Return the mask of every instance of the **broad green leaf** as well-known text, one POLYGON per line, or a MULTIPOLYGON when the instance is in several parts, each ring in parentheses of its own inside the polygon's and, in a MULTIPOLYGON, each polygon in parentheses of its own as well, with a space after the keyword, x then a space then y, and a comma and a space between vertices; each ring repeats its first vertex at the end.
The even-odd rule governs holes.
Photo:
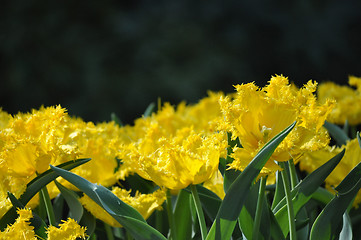
MULTIPOLYGON (((165 236, 167 236, 167 235, 169 231, 169 225, 167 211, 163 211, 165 210, 161 211, 155 211, 147 220, 147 222, 165 236)), ((162 206, 163 209, 166 209, 166 202, 164 202, 162 206)))
POLYGON ((83 213, 83 207, 81 203, 79 201, 79 196, 73 191, 68 189, 59 183, 58 181, 54 180, 55 183, 58 188, 66 201, 69 208, 69 217, 70 217, 76 221, 79 222, 82 217, 83 213))
POLYGON ((343 220, 343 216, 346 210, 354 198, 361 187, 361 163, 359 163, 345 178, 336 188, 338 192, 331 202, 326 205, 326 206, 316 219, 313 225, 311 230, 310 239, 317 240, 330 239, 336 234, 342 220, 343 220))
MULTIPOLYGON (((252 185, 249 193, 245 201, 238 220, 239 225, 242 232, 247 239, 253 239, 253 234, 254 222, 257 205, 257 201, 259 194, 259 180, 257 183, 252 185)), ((259 239, 268 239, 270 235, 270 217, 268 211, 269 206, 264 198, 262 209, 262 214, 260 226, 260 232, 259 239)))
POLYGON ((40 190, 39 194, 39 198, 42 198, 43 200, 44 205, 46 210, 48 220, 50 225, 56 226, 55 216, 54 213, 53 208, 49 194, 46 186, 40 190))
POLYGON ((82 191, 106 211, 137 239, 165 239, 163 235, 146 223, 144 219, 141 214, 132 207, 122 201, 117 197, 108 189, 100 185, 94 184, 83 178, 75 174, 57 167, 51 166, 52 169, 65 179, 82 191))
POLYGON ((241 173, 242 172, 234 169, 230 169, 226 171, 225 170, 224 177, 224 181, 223 185, 225 193, 227 193, 229 189, 232 184, 237 178, 241 173))
POLYGON ((360 147, 361 149, 361 143, 360 132, 357 132, 356 136, 357 134, 357 139, 360 147))
POLYGON ((284 240, 285 238, 282 231, 280 226, 275 217, 274 214, 270 208, 269 207, 265 210, 269 212, 270 222, 270 229, 271 239, 274 240, 284 240))
POLYGON ((297 233, 296 231, 298 240, 308 240, 309 232, 310 231, 309 224, 309 220, 307 211, 305 207, 302 207, 297 215, 295 220, 297 233))
POLYGON ((208 240, 219 239, 230 239, 238 218, 242 209, 245 200, 250 190, 252 184, 265 164, 271 156, 277 147, 294 127, 296 123, 296 121, 277 135, 265 145, 244 170, 235 180, 228 190, 218 212, 216 219, 211 228, 207 237, 208 240))
POLYGON ((63 196, 60 194, 58 194, 53 200, 53 206, 55 218, 55 221, 58 223, 60 223, 63 218, 63 211, 65 202, 63 196))
POLYGON ((94 201, 99 205, 105 209, 109 214, 114 215, 124 215, 132 217, 140 220, 145 222, 144 217, 132 207, 122 201, 117 197, 108 189, 100 185, 94 184, 83 178, 75 174, 65 170, 52 166, 51 167, 53 170, 65 179, 71 183, 87 195, 94 201))
POLYGON ((199 196, 200 200, 201 200, 202 206, 206 214, 210 219, 213 222, 216 217, 217 213, 222 201, 215 193, 204 187, 200 185, 196 185, 199 196))
POLYGON ((318 187, 318 188, 312 195, 312 199, 324 204, 325 205, 326 205, 333 199, 334 195, 330 192, 324 188, 322 187, 318 187))
POLYGON ((342 195, 346 194, 351 191, 352 191, 359 186, 356 185, 358 184, 361 177, 361 163, 360 163, 352 169, 348 174, 335 189, 336 190, 338 195, 342 195))
MULTIPOLYGON (((32 181, 27 184, 27 188, 25 192, 19 199, 25 206, 37 192, 49 183, 57 178, 59 175, 56 173, 51 169, 50 169, 35 177, 32 181)), ((57 168, 65 169, 66 170, 70 170, 76 167, 86 163, 92 159, 89 158, 85 158, 87 159, 80 159, 73 161, 69 161, 65 163, 58 165, 57 168)))
MULTIPOLYGON (((308 175, 305 179, 295 186, 295 188, 291 192, 294 212, 295 216, 300 210, 312 197, 312 195, 324 181, 337 165, 342 158, 344 154, 345 150, 344 150, 338 154, 320 167, 308 175)), ((285 236, 289 233, 288 217, 288 213, 286 203, 286 199, 284 198, 277 205, 273 210, 276 218, 280 225, 285 236)))
POLYGON ((119 216, 119 220, 125 229, 130 232, 130 233, 135 239, 140 240, 156 240, 160 239, 162 240, 166 240, 166 238, 162 235, 155 229, 153 228, 145 222, 142 221, 128 216, 119 216))
POLYGON ((350 140, 345 131, 338 126, 329 122, 325 121, 324 125, 323 126, 327 129, 329 133, 335 140, 338 144, 340 146, 345 145, 348 140, 350 140))
MULTIPOLYGON (((39 175, 27 184, 27 187, 25 191, 19 199, 20 202, 25 206, 31 199, 33 197, 45 186, 52 181, 60 176, 51 169, 50 169, 39 175)), ((1 231, 6 228, 7 224, 12 224, 16 218, 16 211, 12 208, 0 219, 0 229, 1 231)), ((70 170, 87 162, 91 160, 89 158, 85 159, 72 160, 61 164, 56 167, 61 168, 68 170, 70 170)))
POLYGON ((176 235, 177 233, 177 239, 191 239, 192 233, 192 219, 190 205, 190 200, 191 196, 188 191, 182 190, 181 190, 178 195, 177 201, 176 201, 174 213, 175 225, 177 228, 176 235))
MULTIPOLYGON (((41 196, 40 198, 41 191, 39 191, 39 202, 38 206, 33 210, 43 219, 46 219, 47 217, 47 215, 45 203, 43 198, 41 196)), ((57 222, 59 222, 58 220, 57 222)))

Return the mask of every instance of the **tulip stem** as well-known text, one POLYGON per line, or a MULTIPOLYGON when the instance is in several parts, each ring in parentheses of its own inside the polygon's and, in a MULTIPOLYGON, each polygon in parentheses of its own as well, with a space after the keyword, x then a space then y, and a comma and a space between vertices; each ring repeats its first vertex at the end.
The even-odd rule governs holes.
POLYGON ((290 190, 290 183, 288 175, 285 168, 286 168, 286 164, 283 162, 279 162, 280 166, 284 169, 281 171, 284 187, 284 189, 286 197, 287 206, 289 223, 290 234, 290 240, 296 240, 296 233, 295 222, 293 205, 290 190))
POLYGON ((114 240, 113 232, 111 226, 104 222, 104 227, 106 234, 108 240, 114 240))
POLYGON ((40 190, 39 194, 40 196, 43 200, 47 214, 49 222, 50 225, 55 226, 56 226, 55 216, 54 211, 50 198, 49 194, 47 190, 46 186, 40 190))
POLYGON ((291 158, 288 162, 289 166, 291 183, 292 190, 298 183, 298 179, 295 166, 293 159, 291 158))
POLYGON ((172 202, 172 198, 169 188, 167 191, 166 205, 167 207, 168 218, 170 229, 170 235, 172 240, 176 240, 176 229, 174 216, 172 202))
POLYGON ((191 185, 190 187, 197 214, 201 231, 202 240, 205 240, 207 236, 207 229, 204 214, 202 208, 196 185, 191 185))
POLYGON ((260 182, 259 192, 257 200, 257 205, 256 210, 254 223, 253 228, 253 235, 252 233, 253 239, 257 240, 259 237, 260 224, 262 216, 263 204, 264 200, 265 190, 267 180, 267 176, 265 177, 261 177, 260 182))

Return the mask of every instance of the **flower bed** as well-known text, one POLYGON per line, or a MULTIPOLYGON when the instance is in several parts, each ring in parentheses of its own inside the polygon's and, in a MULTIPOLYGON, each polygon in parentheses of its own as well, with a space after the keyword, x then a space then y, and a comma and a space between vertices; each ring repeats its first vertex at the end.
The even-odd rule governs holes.
POLYGON ((360 122, 361 78, 350 77, 350 85, 355 88, 328 83, 320 84, 316 97, 317 82, 310 81, 300 88, 290 84, 287 78, 277 74, 262 88, 253 83, 235 85, 236 92, 228 94, 211 92, 196 104, 181 103, 177 106, 158 103, 157 110, 152 103, 142 117, 135 120, 133 125, 124 126, 113 113, 113 121, 95 124, 69 115, 62 106, 42 107, 29 113, 8 114, 0 110, 0 239, 6 239, 179 239, 254 239, 351 239, 361 235, 360 231, 353 227, 359 224, 361 214, 358 208, 361 198, 358 192, 361 187, 361 150, 360 135, 355 129, 360 122))

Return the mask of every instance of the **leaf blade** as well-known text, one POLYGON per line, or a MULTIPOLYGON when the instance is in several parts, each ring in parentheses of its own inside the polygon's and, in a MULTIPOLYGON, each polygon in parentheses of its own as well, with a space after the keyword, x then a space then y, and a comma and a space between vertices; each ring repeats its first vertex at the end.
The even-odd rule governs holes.
POLYGON ((57 187, 60 191, 68 205, 69 209, 69 217, 73 218, 75 221, 79 222, 81 219, 83 215, 84 209, 82 205, 79 201, 79 197, 76 193, 71 190, 68 189, 58 182, 59 181, 54 180, 55 183, 57 187))
POLYGON ((216 219, 211 228, 207 237, 207 240, 216 239, 229 239, 231 236, 235 226, 236 222, 241 211, 246 197, 254 180, 277 147, 294 127, 296 123, 296 121, 289 126, 277 135, 264 146, 251 162, 232 184, 228 190, 218 212, 216 219))
POLYGON ((139 212, 129 205, 125 203, 115 196, 111 191, 104 187, 100 185, 94 184, 83 178, 75 174, 57 167, 51 166, 52 169, 65 179, 74 185, 88 196, 112 216, 116 220, 132 234, 135 238, 140 239, 154 239, 165 240, 165 237, 159 232, 155 229, 149 225, 147 223, 139 212))
POLYGON ((311 229, 310 239, 329 239, 335 234, 338 227, 342 219, 345 212, 348 207, 361 187, 361 163, 359 163, 345 178, 338 186, 337 188, 339 192, 326 206, 316 219, 311 229), (358 180, 355 184, 355 177, 358 180))
MULTIPOLYGON (((345 150, 344 150, 332 158, 320 167, 308 175, 305 179, 295 186, 291 193, 293 205, 295 216, 302 208, 312 197, 312 195, 324 181, 341 160, 344 156, 345 150)), ((288 213, 286 205, 286 200, 284 197, 276 206, 273 210, 276 218, 280 225, 285 236, 286 236, 289 230, 288 219, 288 213)))
MULTIPOLYGON (((39 175, 27 184, 27 187, 25 191, 22 195, 18 200, 25 206, 35 194, 41 190, 45 186, 52 181, 58 177, 59 175, 52 170, 50 169, 39 175)), ((8 210, 0 220, 0 230, 3 231, 8 224, 12 224, 16 218, 16 211, 12 208, 8 210)), ((81 159, 73 160, 61 164, 56 167, 67 169, 70 170, 87 162, 90 161, 90 158, 81 159)))

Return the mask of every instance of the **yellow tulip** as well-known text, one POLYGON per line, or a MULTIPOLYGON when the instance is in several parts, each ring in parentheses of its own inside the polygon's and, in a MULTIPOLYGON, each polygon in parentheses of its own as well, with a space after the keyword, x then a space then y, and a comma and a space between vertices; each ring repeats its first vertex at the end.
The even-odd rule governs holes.
POLYGON ((302 88, 298 89, 288 83, 288 78, 281 76, 272 77, 268 85, 261 89, 253 83, 244 84, 235 86, 237 91, 236 95, 232 98, 228 96, 220 99, 221 108, 223 113, 224 119, 220 124, 223 129, 232 133, 232 138, 235 139, 238 137, 243 148, 234 147, 232 156, 234 160, 229 166, 234 169, 243 170, 267 142, 279 133, 293 122, 298 121, 295 127, 292 131, 278 147, 265 166, 262 170, 260 174, 267 175, 281 169, 275 161, 286 161, 293 157, 296 160, 303 152, 318 149, 327 145, 329 141, 329 137, 326 131, 321 128, 328 114, 331 110, 333 106, 333 102, 329 101, 322 105, 317 104, 316 97, 312 94, 316 89, 317 83, 310 81, 302 88))

